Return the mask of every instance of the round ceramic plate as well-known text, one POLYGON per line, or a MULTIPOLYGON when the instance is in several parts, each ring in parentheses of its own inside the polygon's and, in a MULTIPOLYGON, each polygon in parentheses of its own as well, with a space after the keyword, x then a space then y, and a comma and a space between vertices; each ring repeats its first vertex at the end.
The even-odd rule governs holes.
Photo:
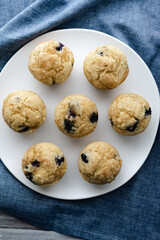
POLYGON ((2 106, 4 98, 10 93, 17 90, 31 90, 40 95, 46 104, 47 112, 46 122, 35 132, 28 134, 22 134, 12 131, 5 123, 0 113, 0 133, 1 137, 0 152, 0 156, 4 164, 17 179, 30 188, 44 195, 61 199, 83 199, 92 197, 107 193, 121 186, 129 180, 139 169, 147 158, 153 144, 157 131, 159 120, 159 93, 154 78, 146 65, 140 57, 128 46, 115 38, 103 33, 95 31, 82 29, 70 29, 50 32, 39 37, 30 42, 20 49, 9 61, 4 68, 0 76, 0 111, 2 111, 2 106), (72 73, 68 80, 64 83, 59 85, 48 86, 41 83, 33 78, 28 69, 28 61, 30 52, 40 41, 54 40, 59 41, 70 48, 74 54, 75 62, 72 73), (111 90, 99 90, 93 87, 86 79, 83 72, 83 61, 87 54, 96 47, 104 44, 107 45, 112 45, 122 50, 126 55, 128 62, 130 71, 126 81, 116 88, 111 90), (32 145, 44 141, 53 143, 59 146, 65 154, 67 161, 67 170, 65 175, 57 185, 44 188, 36 186, 26 179, 21 169, 21 160, 25 151, 32 145), (73 93, 76 93, 85 95, 95 102, 98 108, 99 114, 99 119, 97 127, 94 132, 87 136, 79 139, 73 139, 65 135, 58 130, 54 120, 54 113, 56 106, 62 98, 73 93), (122 168, 119 174, 112 183, 100 186, 91 184, 83 180, 79 173, 77 164, 80 152, 85 146, 94 141, 104 141, 116 147, 119 152, 123 162, 122 168), (146 131, 136 136, 128 137, 120 135, 113 130, 107 117, 107 113, 109 106, 114 98, 121 93, 137 93, 147 99, 151 106, 152 110, 152 119, 146 131))

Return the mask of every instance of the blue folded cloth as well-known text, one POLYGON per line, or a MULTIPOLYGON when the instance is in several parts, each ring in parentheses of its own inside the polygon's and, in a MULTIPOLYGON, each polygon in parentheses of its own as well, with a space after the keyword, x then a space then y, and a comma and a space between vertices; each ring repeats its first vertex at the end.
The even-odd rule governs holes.
MULTIPOLYGON (((26 187, 17 180, 10 174, 0 160, 0 209, 12 215, 38 227, 55 231, 85 239, 97 240, 148 240, 159 240, 160 232, 159 212, 160 208, 159 202, 160 190, 159 186, 160 178, 159 166, 160 150, 159 146, 160 138, 160 132, 158 132, 156 140, 146 162, 135 176, 127 183, 118 189, 110 193, 92 199, 76 201, 68 201, 53 199, 39 194, 26 187)), ((158 87, 160 87, 160 60, 159 56, 160 48, 160 26, 159 17, 160 1, 156 0, 107 0, 76 0, 25 0, 0 0, 0 71, 14 53, 25 44, 39 35, 51 30, 70 28, 86 28, 98 30, 114 36, 127 44, 135 50, 143 59, 147 64, 155 77, 158 87)))

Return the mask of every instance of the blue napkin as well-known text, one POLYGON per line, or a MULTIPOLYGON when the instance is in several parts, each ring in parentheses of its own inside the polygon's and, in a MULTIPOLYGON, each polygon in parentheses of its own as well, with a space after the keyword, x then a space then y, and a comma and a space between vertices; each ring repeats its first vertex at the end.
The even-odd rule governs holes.
MULTIPOLYGON (((39 194, 26 187, 13 177, 7 170, 0 160, 0 209, 10 214, 40 228, 57 231, 62 233, 79 237, 84 239, 99 240, 148 240, 159 240, 160 232, 159 212, 160 208, 159 202, 160 190, 159 186, 160 178, 159 162, 160 154, 159 141, 160 143, 160 132, 159 132, 151 152, 146 162, 135 176, 127 183, 118 189, 110 193, 92 199, 77 201, 68 201, 53 199, 39 194)), ((92 0, 25 0, 0 0, 0 71, 14 53, 25 44, 32 39, 50 30, 70 28, 88 28, 98 30, 109 34, 123 41, 135 50, 143 59, 147 63, 155 78, 160 88, 160 60, 159 56, 160 44, 160 25, 158 12, 160 8, 160 0, 127 0, 110 0, 106 1, 92 0)))

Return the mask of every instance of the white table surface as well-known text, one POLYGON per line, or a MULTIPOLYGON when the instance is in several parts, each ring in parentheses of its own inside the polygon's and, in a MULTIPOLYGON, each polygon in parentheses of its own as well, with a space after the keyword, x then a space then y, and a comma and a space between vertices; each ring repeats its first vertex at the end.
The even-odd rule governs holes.
POLYGON ((37 240, 35 239, 44 240, 52 240, 50 239, 57 240, 80 240, 79 238, 75 238, 52 231, 48 231, 40 229, 39 229, 13 217, 12 217, 1 211, 0 212, 0 240, 37 240))

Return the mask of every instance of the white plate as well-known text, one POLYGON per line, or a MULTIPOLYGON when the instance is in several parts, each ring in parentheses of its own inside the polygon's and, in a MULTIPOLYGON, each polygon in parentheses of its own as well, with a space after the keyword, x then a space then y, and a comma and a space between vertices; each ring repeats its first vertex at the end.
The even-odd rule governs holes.
POLYGON ((45 103, 47 108, 47 117, 45 122, 36 132, 28 134, 20 134, 13 131, 3 122, 2 114, 0 114, 0 134, 1 138, 0 149, 0 156, 4 164, 17 179, 30 188, 45 195, 61 199, 83 199, 92 197, 107 193, 121 186, 129 180, 139 169, 147 158, 153 144, 157 131, 159 120, 159 95, 157 87, 152 75, 148 68, 141 58, 129 47, 120 41, 106 34, 96 31, 81 29, 70 29, 50 32, 39 37, 30 42, 20 49, 10 60, 4 68, 0 76, 0 112, 2 109, 2 104, 5 97, 10 93, 16 90, 32 90, 41 96, 45 103), (51 86, 44 85, 33 78, 27 67, 29 55, 32 49, 41 41, 47 40, 54 40, 59 41, 71 48, 74 54, 75 64, 70 78, 63 84, 51 86), (125 54, 128 60, 130 72, 125 82, 115 89, 109 90, 99 90, 93 87, 86 79, 83 73, 83 61, 85 57, 90 51, 96 47, 104 44, 113 45, 121 49, 125 54), (65 154, 67 160, 68 166, 66 173, 59 183, 54 186, 44 188, 36 186, 26 179, 21 169, 21 160, 24 153, 31 145, 44 141, 51 142, 59 146, 65 154), (99 114, 98 126, 94 132, 88 136, 78 139, 73 139, 65 135, 58 130, 54 121, 54 111, 56 106, 62 98, 73 93, 84 94, 95 102, 98 108, 99 114), (79 155, 84 146, 94 141, 100 141, 100 140, 108 142, 117 148, 123 161, 123 165, 119 174, 112 183, 101 186, 89 184, 81 178, 78 170, 77 163, 79 155), (121 136, 113 130, 107 117, 108 108, 114 98, 119 94, 130 92, 137 93, 148 100, 152 109, 152 118, 150 123, 145 132, 139 135, 131 137, 121 136))

